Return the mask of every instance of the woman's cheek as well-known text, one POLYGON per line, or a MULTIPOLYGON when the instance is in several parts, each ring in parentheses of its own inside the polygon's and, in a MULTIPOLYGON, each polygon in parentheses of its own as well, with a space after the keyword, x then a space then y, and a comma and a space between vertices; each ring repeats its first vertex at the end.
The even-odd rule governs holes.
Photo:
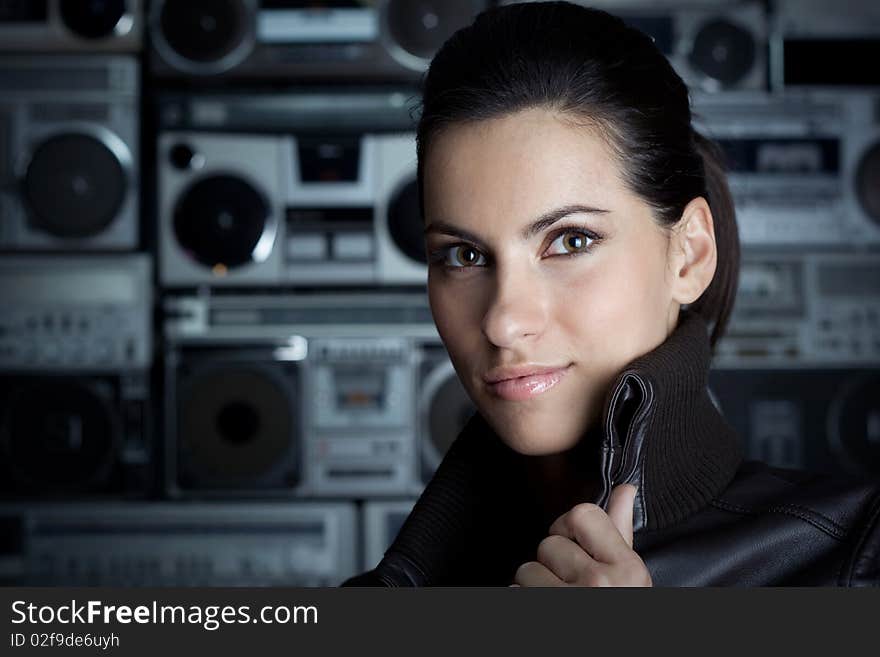
POLYGON ((457 352, 459 343, 463 340, 462 332, 469 329, 465 324, 466 304, 461 303, 461 296, 456 294, 454 287, 442 279, 438 280, 442 274, 431 280, 429 277, 429 302, 436 327, 447 349, 451 352, 457 352))
POLYGON ((472 272, 462 273, 442 272, 429 274, 428 285, 429 301, 435 322, 439 326, 444 324, 456 326, 462 324, 478 328, 482 317, 483 300, 485 296, 487 279, 483 272, 472 272))

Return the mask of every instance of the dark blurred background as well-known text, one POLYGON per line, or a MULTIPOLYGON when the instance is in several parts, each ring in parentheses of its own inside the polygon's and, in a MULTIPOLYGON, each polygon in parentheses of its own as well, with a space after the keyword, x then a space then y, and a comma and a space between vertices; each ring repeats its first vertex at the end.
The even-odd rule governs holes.
MULTIPOLYGON (((152 0, 0 0, 0 583, 11 584, 200 585, 332 585, 376 564, 472 408, 456 379, 428 312, 415 176, 414 126, 420 77, 440 43, 492 2, 477 0, 152 0)), ((613 11, 652 36, 691 88, 699 127, 725 147, 738 213, 744 257, 735 315, 715 361, 709 385, 725 415, 741 434, 747 455, 776 465, 858 476, 880 477, 880 7, 873 1, 600 0, 589 4, 613 11)))

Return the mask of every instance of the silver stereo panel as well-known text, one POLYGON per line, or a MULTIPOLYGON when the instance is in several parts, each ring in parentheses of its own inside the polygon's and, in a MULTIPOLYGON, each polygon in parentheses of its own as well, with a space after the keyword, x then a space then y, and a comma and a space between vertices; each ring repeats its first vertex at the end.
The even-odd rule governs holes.
MULTIPOLYGON (((608 11, 650 36, 688 86, 704 92, 763 90, 767 88, 767 75, 768 19, 762 2, 747 0, 732 2, 681 0, 650 1, 646 0, 574 0, 579 4, 608 11)), ((514 4, 520 0, 507 0, 501 4, 514 4)))
MULTIPOLYGON (((402 84, 351 84, 343 85, 313 85, 296 89, 274 90, 270 93, 255 94, 242 90, 205 89, 196 94, 180 90, 161 89, 155 97, 160 130, 166 131, 258 134, 256 133, 295 134, 304 133, 324 135, 333 134, 375 133, 412 131, 420 99, 418 90, 414 85, 402 84)), ((329 164, 325 156, 324 167, 329 164)))
POLYGON ((78 0, 0 0, 0 51, 31 52, 133 52, 141 48, 143 30, 142 0, 103 0, 99 2, 78 0))
POLYGON ((9 541, 0 558, 0 582, 7 585, 140 587, 145 586, 258 586, 334 587, 357 572, 357 516, 354 504, 303 503, 276 505, 265 503, 193 503, 129 502, 105 504, 0 505, 0 525, 9 541))
POLYGON ((369 501, 364 503, 361 512, 363 532, 363 560, 361 566, 362 571, 370 570, 377 566, 392 543, 397 536, 405 521, 410 514, 415 504, 415 500, 390 500, 386 501, 369 501))
POLYGON ((880 246, 880 124, 877 111, 880 94, 851 92, 844 94, 790 93, 783 97, 760 96, 729 98, 701 95, 694 100, 694 121, 699 130, 719 143, 726 154, 729 184, 735 201, 741 242, 747 248, 793 247, 825 250, 858 249, 880 246))
POLYGON ((106 371, 110 372, 150 368, 153 359, 152 322, 152 259, 146 254, 96 255, 9 255, 0 257, 0 304, 4 309, 0 316, 0 370, 25 372, 106 371))
POLYGON ((231 79, 260 78, 350 80, 417 80, 444 41, 491 3, 486 0, 383 0, 351 2, 292 0, 231 0, 223 3, 185 0, 154 0, 148 18, 152 39, 151 72, 160 77, 198 76, 231 79))
POLYGON ((307 495, 375 496, 385 494, 413 494, 418 488, 416 473, 417 454, 414 438, 414 351, 407 337, 371 336, 358 338, 319 338, 311 341, 304 398, 306 406, 305 480, 302 492, 307 495))
POLYGON ((60 251, 133 250, 139 243, 139 66, 135 57, 113 56, 36 56, 0 57, 0 169, 0 250, 60 251))
POLYGON ((725 336, 717 346, 714 366, 729 369, 877 368, 880 364, 880 254, 876 253, 745 253, 741 265, 739 287, 733 313, 725 336))
POLYGON ((164 300, 164 334, 167 340, 177 343, 218 342, 224 344, 235 344, 243 338, 276 339, 296 335, 337 338, 357 338, 367 336, 407 336, 424 341, 439 341, 426 295, 422 293, 387 291, 382 293, 366 292, 308 294, 231 294, 167 295, 164 300))

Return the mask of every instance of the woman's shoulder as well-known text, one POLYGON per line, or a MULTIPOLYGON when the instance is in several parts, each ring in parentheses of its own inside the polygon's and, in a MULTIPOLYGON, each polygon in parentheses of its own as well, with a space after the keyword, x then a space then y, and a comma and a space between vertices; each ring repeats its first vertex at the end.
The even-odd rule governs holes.
MULTIPOLYGON (((837 563, 834 583, 847 586, 880 586, 880 477, 866 475, 825 473, 772 466, 759 461, 747 461, 742 464, 730 485, 711 503, 716 509, 750 518, 752 527, 764 527, 766 531, 755 531, 755 536, 762 540, 787 542, 791 537, 798 537, 798 549, 811 556, 803 561, 814 561, 822 554, 829 562, 837 563)), ((789 552, 789 559, 797 556, 789 552)))
POLYGON ((880 586, 880 482, 877 478, 832 474, 777 467, 758 461, 743 461, 728 485, 702 509, 676 525, 637 534, 639 552, 651 569, 656 585, 732 585, 759 586, 769 585, 880 586))
POLYGON ((746 514, 777 513, 813 519, 844 531, 861 520, 880 504, 880 477, 864 475, 818 472, 801 469, 777 467, 757 460, 747 460, 741 464, 732 481, 712 503, 715 506, 746 514))

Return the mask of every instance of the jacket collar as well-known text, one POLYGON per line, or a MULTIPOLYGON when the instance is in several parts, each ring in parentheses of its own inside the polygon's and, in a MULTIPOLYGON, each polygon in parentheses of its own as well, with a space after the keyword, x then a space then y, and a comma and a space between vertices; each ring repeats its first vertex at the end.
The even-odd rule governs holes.
POLYGON ((738 436, 712 402, 707 385, 711 351, 706 323, 695 312, 684 310, 673 333, 657 348, 631 362, 620 374, 610 388, 604 404, 601 437, 601 492, 596 503, 606 508, 611 489, 622 482, 638 486, 634 507, 634 530, 659 529, 678 522, 703 507, 723 490, 733 478, 742 459, 738 436))

